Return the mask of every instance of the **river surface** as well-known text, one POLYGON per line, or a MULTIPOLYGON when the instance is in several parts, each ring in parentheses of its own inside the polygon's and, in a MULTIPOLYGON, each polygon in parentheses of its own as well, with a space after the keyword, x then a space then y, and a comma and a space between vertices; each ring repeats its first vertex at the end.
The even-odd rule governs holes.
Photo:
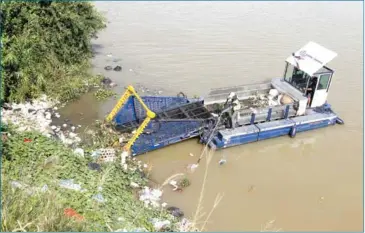
MULTIPOLYGON (((345 124, 300 134, 294 139, 283 137, 223 150, 215 153, 208 167, 208 173, 202 206, 207 215, 199 220, 204 223, 218 193, 225 194, 207 222, 206 231, 258 231, 262 230, 301 231, 363 231, 363 189, 362 185, 363 163, 363 76, 362 37, 363 31, 361 2, 141 2, 95 2, 96 6, 109 20, 108 26, 94 42, 95 51, 94 70, 110 78, 119 85, 115 89, 119 94, 124 91, 123 86, 142 84, 150 90, 163 90, 162 95, 176 95, 181 90, 189 96, 206 94, 211 88, 265 81, 283 74, 285 59, 309 41, 314 41, 338 53, 337 57, 329 65, 335 72, 328 99, 345 124), (103 70, 106 65, 121 65, 124 69, 120 72, 103 70), (217 162, 224 157, 228 162, 221 166, 217 162), (265 227, 269 221, 272 225, 265 227)), ((187 165, 196 163, 203 147, 194 139, 137 157, 152 166, 151 177, 160 183, 173 174, 186 172, 187 165)), ((164 201, 181 208, 189 218, 195 214, 207 161, 203 159, 195 172, 187 175, 192 184, 181 193, 173 192, 169 186, 164 189, 164 201)), ((86 95, 78 101, 67 106, 62 114, 83 124, 104 116, 112 107, 116 100, 110 100, 102 104, 96 103, 91 95, 86 95)))

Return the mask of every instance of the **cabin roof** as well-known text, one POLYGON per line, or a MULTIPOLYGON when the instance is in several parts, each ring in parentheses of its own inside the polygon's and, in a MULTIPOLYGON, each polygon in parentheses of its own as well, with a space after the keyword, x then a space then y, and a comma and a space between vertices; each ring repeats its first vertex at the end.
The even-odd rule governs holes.
POLYGON ((318 71, 337 56, 337 53, 325 48, 318 44, 314 42, 309 42, 303 47, 292 55, 288 57, 286 61, 292 65, 305 72, 311 76, 318 71))

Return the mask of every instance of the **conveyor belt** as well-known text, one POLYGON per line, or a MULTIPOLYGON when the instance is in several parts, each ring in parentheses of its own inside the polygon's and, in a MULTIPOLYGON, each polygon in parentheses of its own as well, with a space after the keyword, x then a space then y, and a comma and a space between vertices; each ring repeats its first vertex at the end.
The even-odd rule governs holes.
MULTIPOLYGON (((192 102, 194 103, 189 103, 164 111, 157 113, 155 118, 151 120, 151 126, 156 122, 169 121, 173 122, 174 121, 197 121, 201 122, 213 118, 212 114, 206 109, 202 102, 192 102)), ((128 131, 132 129, 137 128, 144 119, 139 119, 139 120, 127 122, 127 123, 117 126, 117 129, 121 131, 128 131)), ((149 131, 148 129, 145 131, 149 131)))
POLYGON ((192 102, 194 103, 190 103, 165 111, 161 112, 157 114, 156 120, 199 120, 199 119, 203 120, 207 119, 212 118, 212 116, 210 112, 206 109, 202 102, 192 102))

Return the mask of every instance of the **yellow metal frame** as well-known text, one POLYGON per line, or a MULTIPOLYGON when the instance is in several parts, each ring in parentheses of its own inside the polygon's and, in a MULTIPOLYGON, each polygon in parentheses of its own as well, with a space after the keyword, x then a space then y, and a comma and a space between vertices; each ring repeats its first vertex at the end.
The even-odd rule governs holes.
POLYGON ((156 114, 149 109, 145 104, 139 95, 138 95, 133 86, 128 86, 126 91, 118 101, 117 103, 107 117, 106 120, 108 122, 112 121, 115 117, 118 112, 123 106, 130 96, 135 96, 145 110, 146 112, 147 117, 145 119, 136 131, 136 132, 124 147, 124 150, 129 151, 131 147, 138 138, 143 132, 146 126, 147 126, 151 119, 155 118, 156 114))

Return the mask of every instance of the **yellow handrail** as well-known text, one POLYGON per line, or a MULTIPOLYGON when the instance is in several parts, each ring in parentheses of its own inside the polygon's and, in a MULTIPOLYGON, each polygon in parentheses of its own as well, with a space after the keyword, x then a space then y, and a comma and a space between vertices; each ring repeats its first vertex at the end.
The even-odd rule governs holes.
POLYGON ((107 117, 106 120, 108 122, 112 121, 115 117, 115 116, 125 103, 131 95, 134 95, 140 103, 145 110, 146 112, 147 117, 145 119, 136 131, 136 132, 124 147, 124 150, 129 151, 131 147, 138 138, 143 132, 144 130, 147 126, 151 119, 155 118, 156 114, 149 109, 143 101, 141 97, 140 97, 132 86, 128 86, 126 91, 118 101, 117 103, 107 117))

